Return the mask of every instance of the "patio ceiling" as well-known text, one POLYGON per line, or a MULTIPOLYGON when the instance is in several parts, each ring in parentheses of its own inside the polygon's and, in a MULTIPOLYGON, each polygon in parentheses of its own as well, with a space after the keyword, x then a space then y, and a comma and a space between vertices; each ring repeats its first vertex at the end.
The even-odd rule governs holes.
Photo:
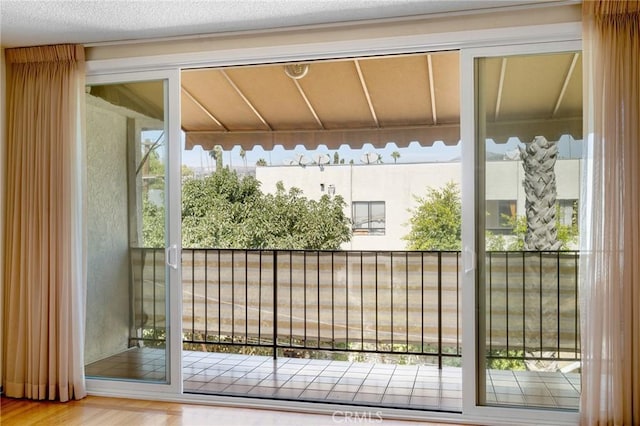
MULTIPOLYGON (((460 75, 459 52, 453 51, 435 53, 309 62, 307 74, 296 80, 285 73, 285 64, 186 70, 182 72, 181 115, 187 150, 199 144, 206 151, 219 144, 226 150, 238 145, 248 150, 257 145, 269 150, 278 145, 290 150, 299 144, 311 149, 321 144, 334 149, 345 143, 357 149, 367 142, 379 148, 391 142, 402 148, 415 141, 426 147, 439 140, 449 145, 457 144, 460 138, 460 75)), ((558 54, 485 59, 480 95, 486 114, 486 137, 502 143, 510 137, 517 137, 522 141, 529 141, 539 134, 556 141, 562 134, 570 134, 577 139, 582 139, 581 61, 579 53, 558 54)), ((139 92, 148 112, 154 107, 159 112, 162 100, 149 98, 146 93, 139 92)))

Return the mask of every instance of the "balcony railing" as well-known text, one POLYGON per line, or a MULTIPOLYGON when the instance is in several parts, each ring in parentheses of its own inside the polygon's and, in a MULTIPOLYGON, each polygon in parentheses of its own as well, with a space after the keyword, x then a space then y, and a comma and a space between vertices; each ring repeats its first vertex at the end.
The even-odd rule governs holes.
MULTIPOLYGON (((281 250, 182 249, 183 323, 183 343, 204 349, 235 346, 261 348, 272 353, 293 356, 302 351, 319 351, 431 357, 438 365, 456 363, 461 355, 461 302, 460 253, 443 251, 327 251, 281 250)), ((485 328, 487 357, 504 359, 574 361, 579 359, 579 341, 577 288, 578 256, 576 252, 489 252, 486 259, 485 328)), ((156 331, 165 325, 164 296, 164 254, 162 249, 132 249, 132 311, 131 342, 156 342, 165 338, 156 331)))
POLYGON ((487 252, 486 260, 485 303, 486 354, 488 358, 517 359, 544 361, 577 361, 580 357, 578 282, 578 271, 579 257, 576 251, 513 251, 499 252, 487 252))

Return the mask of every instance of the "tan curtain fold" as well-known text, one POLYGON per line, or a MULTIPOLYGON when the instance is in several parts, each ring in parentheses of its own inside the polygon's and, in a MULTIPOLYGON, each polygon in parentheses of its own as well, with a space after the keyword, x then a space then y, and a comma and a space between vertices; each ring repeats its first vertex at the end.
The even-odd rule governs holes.
POLYGON ((4 285, 4 321, 3 388, 6 396, 67 401, 85 397, 83 350, 84 346, 84 254, 82 170, 81 119, 81 98, 84 88, 84 52, 81 46, 60 45, 6 50, 7 80, 7 123, 4 285))
POLYGON ((582 321, 582 378, 581 423, 587 425, 640 425, 640 221, 638 217, 640 209, 640 3, 636 1, 584 1, 583 7, 586 113, 588 152, 585 165, 589 187, 585 196, 583 240, 584 253, 581 267, 582 321))

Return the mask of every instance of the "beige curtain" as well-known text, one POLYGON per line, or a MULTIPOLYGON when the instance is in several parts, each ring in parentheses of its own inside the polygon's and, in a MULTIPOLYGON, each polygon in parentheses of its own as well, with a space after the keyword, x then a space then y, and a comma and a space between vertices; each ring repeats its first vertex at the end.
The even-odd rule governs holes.
POLYGON ((583 6, 586 112, 588 152, 586 167, 591 184, 585 195, 583 246, 585 250, 581 267, 582 315, 582 383, 581 420, 584 425, 640 425, 640 5, 638 1, 584 1, 583 6))
POLYGON ((83 192, 82 188, 81 101, 84 90, 84 52, 82 46, 61 45, 6 50, 7 80, 7 126, 4 282, 4 325, 3 388, 6 396, 67 401, 85 397, 83 350, 84 346, 84 310, 85 302, 84 279, 83 192))

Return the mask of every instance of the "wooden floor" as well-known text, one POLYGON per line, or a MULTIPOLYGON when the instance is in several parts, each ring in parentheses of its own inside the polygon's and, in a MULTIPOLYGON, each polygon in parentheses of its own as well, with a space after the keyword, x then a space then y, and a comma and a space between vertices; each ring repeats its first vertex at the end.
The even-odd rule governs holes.
MULTIPOLYGON (((320 426, 344 423, 346 419, 342 410, 330 415, 304 414, 299 413, 211 406, 88 396, 82 400, 65 403, 53 402, 37 402, 1 397, 0 422, 3 426, 17 425, 22 426, 31 425, 100 426, 121 425, 130 426, 183 425, 187 426, 212 425, 239 425, 243 426, 290 425, 320 426)), ((446 426, 440 423, 428 423, 379 419, 375 413, 371 413, 371 423, 393 426, 436 425, 446 426)))

